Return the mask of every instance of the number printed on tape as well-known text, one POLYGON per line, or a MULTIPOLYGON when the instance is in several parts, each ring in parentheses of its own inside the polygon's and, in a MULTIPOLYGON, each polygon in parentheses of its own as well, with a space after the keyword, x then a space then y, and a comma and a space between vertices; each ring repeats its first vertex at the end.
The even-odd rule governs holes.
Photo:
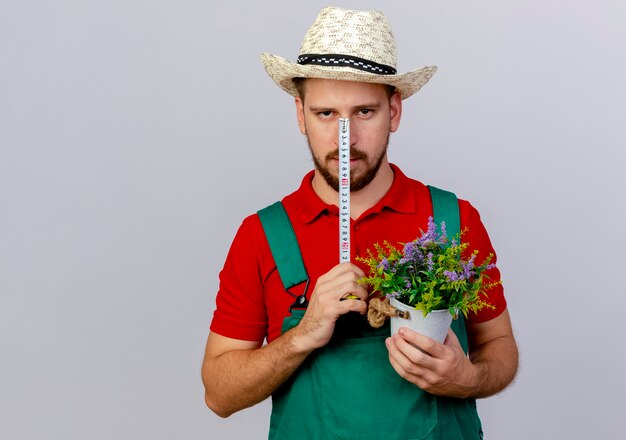
POLYGON ((338 173, 341 178, 339 192, 339 250, 340 262, 350 262, 350 163, 350 123, 348 118, 339 118, 339 125, 338 135, 339 143, 339 155, 340 159, 338 173))

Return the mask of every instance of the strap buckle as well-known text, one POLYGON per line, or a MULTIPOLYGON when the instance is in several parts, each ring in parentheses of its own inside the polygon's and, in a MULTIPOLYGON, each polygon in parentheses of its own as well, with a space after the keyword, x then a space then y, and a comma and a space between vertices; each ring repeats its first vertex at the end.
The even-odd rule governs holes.
POLYGON ((306 297, 309 285, 309 278, 307 277, 305 286, 304 290, 302 294, 297 296, 291 292, 286 288, 286 292, 295 298, 294 302, 289 308, 290 314, 294 308, 301 309, 306 309, 309 303, 306 297))

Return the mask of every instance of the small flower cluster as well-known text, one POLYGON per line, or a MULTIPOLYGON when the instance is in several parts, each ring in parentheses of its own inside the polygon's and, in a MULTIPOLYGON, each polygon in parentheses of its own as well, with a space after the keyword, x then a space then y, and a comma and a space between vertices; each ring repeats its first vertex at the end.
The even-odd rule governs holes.
POLYGON ((366 264, 370 270, 369 276, 362 278, 362 283, 372 286, 373 293, 380 293, 422 311, 425 317, 430 311, 448 309, 454 317, 460 311, 467 317, 468 311, 477 312, 485 307, 493 309, 495 307, 486 301, 486 290, 501 282, 487 283, 489 277, 484 273, 495 266, 492 262, 494 255, 489 254, 481 264, 476 264, 477 250, 473 251, 467 259, 463 258, 467 251, 468 244, 461 242, 460 238, 467 230, 462 231, 455 239, 449 241, 446 235, 445 222, 442 222, 438 232, 434 220, 430 216, 427 231, 414 241, 404 244, 402 252, 388 241, 382 246, 375 244, 376 255, 369 249, 367 258, 360 256, 357 260, 366 264))

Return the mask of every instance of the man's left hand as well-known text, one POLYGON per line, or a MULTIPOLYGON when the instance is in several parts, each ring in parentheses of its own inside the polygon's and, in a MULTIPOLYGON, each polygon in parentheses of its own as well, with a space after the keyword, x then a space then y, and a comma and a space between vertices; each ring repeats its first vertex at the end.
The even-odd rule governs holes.
POLYGON ((472 395, 478 381, 478 368, 474 366, 464 352, 454 332, 450 329, 443 344, 407 328, 401 328, 398 333, 387 339, 386 343, 391 364, 397 373, 403 378, 429 393, 453 397, 467 397, 472 395))

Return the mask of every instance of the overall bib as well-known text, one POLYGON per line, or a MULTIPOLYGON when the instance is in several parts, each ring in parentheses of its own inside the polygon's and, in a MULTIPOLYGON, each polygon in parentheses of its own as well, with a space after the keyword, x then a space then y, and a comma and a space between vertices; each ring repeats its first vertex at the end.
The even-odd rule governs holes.
MULTIPOLYGON (((331 341, 325 346, 313 352, 284 384, 274 393, 269 438, 278 440, 291 439, 317 439, 400 440, 427 439, 431 440, 482 439, 483 434, 474 399, 460 399, 434 396, 401 378, 393 369, 389 361, 385 341, 390 335, 389 322, 379 329, 371 328, 365 318, 355 313, 350 313, 338 319, 331 341)), ((309 281, 291 224, 281 204, 278 202, 258 212, 282 281, 286 290, 300 283, 309 281)), ((457 234, 460 228, 457 198, 454 194, 430 186, 436 225, 445 220, 449 237, 457 234)), ((298 325, 305 312, 305 293, 297 299, 282 327, 283 333, 298 325)), ((461 316, 451 325, 467 354, 467 337, 464 320, 461 316)))

